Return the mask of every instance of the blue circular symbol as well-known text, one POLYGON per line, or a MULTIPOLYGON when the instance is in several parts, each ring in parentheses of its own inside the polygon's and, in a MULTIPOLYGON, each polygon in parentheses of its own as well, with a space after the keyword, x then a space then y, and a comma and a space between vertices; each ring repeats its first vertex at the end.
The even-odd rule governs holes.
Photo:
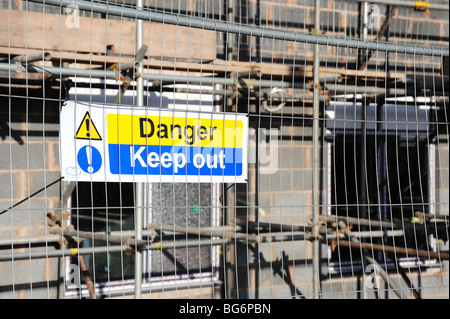
POLYGON ((83 171, 90 174, 96 173, 100 169, 102 165, 102 158, 100 153, 95 147, 87 145, 83 147, 78 151, 77 158, 78 164, 83 171))

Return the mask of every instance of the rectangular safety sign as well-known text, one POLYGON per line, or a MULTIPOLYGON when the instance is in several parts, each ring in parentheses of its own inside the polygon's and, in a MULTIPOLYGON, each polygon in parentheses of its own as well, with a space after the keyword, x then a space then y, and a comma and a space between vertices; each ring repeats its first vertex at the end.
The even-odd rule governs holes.
POLYGON ((248 116, 244 114, 208 113, 163 109, 128 107, 109 106, 67 101, 62 108, 60 119, 60 160, 61 176, 67 181, 140 182, 196 182, 245 183, 247 179, 248 116))

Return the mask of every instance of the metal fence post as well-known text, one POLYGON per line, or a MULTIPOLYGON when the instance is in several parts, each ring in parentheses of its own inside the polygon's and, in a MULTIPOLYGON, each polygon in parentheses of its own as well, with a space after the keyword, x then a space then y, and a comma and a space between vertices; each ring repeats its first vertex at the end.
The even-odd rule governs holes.
MULTIPOLYGON (((136 183, 135 192, 135 228, 136 234, 135 238, 137 242, 142 239, 143 220, 144 190, 144 183, 136 183)), ((140 249, 135 249, 135 299, 141 299, 142 271, 142 253, 140 249)), ((136 80, 136 106, 140 107, 144 106, 143 93, 144 95, 143 84, 143 79, 140 75, 136 80)), ((143 21, 140 19, 136 19, 136 53, 142 47, 143 41, 143 21)), ((139 74, 143 74, 143 65, 142 60, 138 63, 137 71, 139 74)), ((138 0, 136 5, 138 10, 143 10, 143 0, 138 0)))
MULTIPOLYGON (((313 239, 313 254, 312 258, 313 276, 313 295, 315 299, 319 299, 320 289, 320 250, 318 218, 320 213, 320 199, 319 195, 320 189, 320 158, 319 135, 320 134, 319 119, 320 112, 319 111, 320 104, 319 95, 320 91, 319 74, 320 63, 319 48, 319 44, 315 44, 314 48, 313 75, 313 81, 314 85, 313 94, 314 94, 313 101, 313 185, 313 227, 312 231, 313 239)), ((314 15, 314 27, 316 32, 318 33, 320 29, 320 0, 315 0, 314 15)))

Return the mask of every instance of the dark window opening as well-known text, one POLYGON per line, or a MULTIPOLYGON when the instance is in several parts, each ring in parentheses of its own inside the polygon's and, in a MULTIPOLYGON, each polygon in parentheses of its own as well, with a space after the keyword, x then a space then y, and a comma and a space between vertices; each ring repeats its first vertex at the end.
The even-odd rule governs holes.
MULTIPOLYGON (((332 191, 331 202, 331 214, 341 216, 360 218, 376 218, 378 211, 378 207, 374 203, 377 198, 377 166, 374 162, 377 158, 377 153, 375 139, 373 135, 367 137, 366 142, 366 151, 363 156, 361 152, 361 141, 360 136, 350 135, 339 135, 335 137, 335 142, 332 148, 331 179, 331 187, 332 191), (361 170, 364 169, 366 177, 362 178, 361 170), (365 161, 365 168, 361 165, 361 161, 365 161), (360 191, 366 189, 363 193, 360 191)), ((361 260, 361 254, 360 249, 352 249, 341 247, 332 253, 332 260, 361 260)), ((361 231, 366 228, 359 229, 359 225, 352 223, 352 231, 361 231)))
MULTIPOLYGON (((134 230, 134 197, 133 184, 129 183, 90 183, 80 182, 73 193, 72 199, 71 222, 76 230, 91 232, 103 232, 111 233, 117 231, 129 231, 134 230)), ((93 255, 84 255, 91 276, 96 282, 112 280, 123 280, 134 278, 134 255, 118 252, 110 253, 96 253, 93 255)), ((89 247, 102 247, 120 245, 117 243, 108 243, 104 241, 88 239, 83 239, 79 246, 80 248, 89 247)), ((72 263, 77 263, 79 258, 73 257, 72 263)))
MULTIPOLYGON (((331 160, 331 214, 335 215, 387 221, 400 224, 400 229, 404 229, 404 236, 388 237, 373 237, 372 242, 378 244, 417 249, 430 249, 429 233, 424 225, 414 222, 417 214, 429 212, 428 197, 429 190, 428 173, 429 169, 428 156, 428 145, 424 139, 417 139, 407 140, 398 136, 376 136, 372 134, 366 136, 366 151, 362 152, 360 135, 346 134, 340 134, 333 137, 331 160), (362 168, 366 170, 362 175, 362 168), (363 160, 365 165, 360 165, 363 160)), ((341 247, 331 253, 331 262, 360 261, 362 257, 361 249, 352 249, 341 247)), ((352 232, 371 230, 366 226, 360 226, 353 224, 352 232)), ((378 253, 374 255, 383 263, 391 257, 378 253)), ((361 239, 361 241, 370 241, 370 239, 361 239)))
MULTIPOLYGON (((71 201, 71 224, 80 231, 97 232, 107 232, 111 234, 129 231, 134 232, 134 185, 130 183, 80 183, 73 193, 71 201)), ((214 188, 212 184, 180 183, 154 183, 145 191, 149 199, 146 203, 146 207, 151 209, 145 211, 144 224, 153 223, 173 226, 208 227, 212 226, 213 208, 212 200, 214 188)), ((161 279, 161 276, 176 278, 180 276, 190 277, 203 272, 212 272, 212 245, 202 246, 184 247, 143 252, 143 274, 144 282, 161 279)), ((96 253, 92 255, 85 255, 90 274, 95 283, 134 280, 134 254, 122 252, 96 253)), ((194 239, 200 240, 199 235, 179 234, 167 232, 154 238, 154 242, 181 242, 194 239)), ((109 243, 97 240, 83 239, 79 246, 75 245, 72 247, 99 247, 119 245, 118 243, 109 243)), ((78 264, 78 257, 72 257, 71 263, 78 264)))
POLYGON ((429 201, 428 196, 429 190, 428 173, 429 169, 427 144, 422 141, 399 142, 398 139, 389 139, 386 144, 387 159, 386 168, 387 182, 386 189, 386 201, 388 205, 385 208, 387 219, 392 220, 397 223, 401 223, 405 232, 405 236, 387 238, 388 245, 417 249, 432 250, 429 244, 427 229, 421 223, 414 223, 416 216, 421 213, 428 214, 429 210, 429 201))

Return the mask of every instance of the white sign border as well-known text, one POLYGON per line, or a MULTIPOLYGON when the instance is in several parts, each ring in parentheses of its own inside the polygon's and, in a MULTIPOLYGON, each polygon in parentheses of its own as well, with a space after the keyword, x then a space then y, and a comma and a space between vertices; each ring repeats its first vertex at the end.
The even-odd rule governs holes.
POLYGON ((235 113, 190 111, 140 107, 118 106, 71 101, 66 101, 63 105, 60 116, 60 132, 59 136, 61 176, 67 181, 104 182, 152 182, 175 183, 247 183, 248 177, 248 143, 249 119, 247 114, 235 113), (193 175, 152 175, 130 174, 112 174, 110 170, 106 116, 111 113, 129 115, 164 116, 206 118, 211 119, 223 119, 243 122, 242 172, 241 176, 193 175), (76 156, 80 148, 87 145, 97 148, 102 155, 102 165, 96 173, 91 174, 84 171, 78 165, 76 156), (103 140, 85 140, 76 139, 75 134, 87 111, 90 117, 103 140))

